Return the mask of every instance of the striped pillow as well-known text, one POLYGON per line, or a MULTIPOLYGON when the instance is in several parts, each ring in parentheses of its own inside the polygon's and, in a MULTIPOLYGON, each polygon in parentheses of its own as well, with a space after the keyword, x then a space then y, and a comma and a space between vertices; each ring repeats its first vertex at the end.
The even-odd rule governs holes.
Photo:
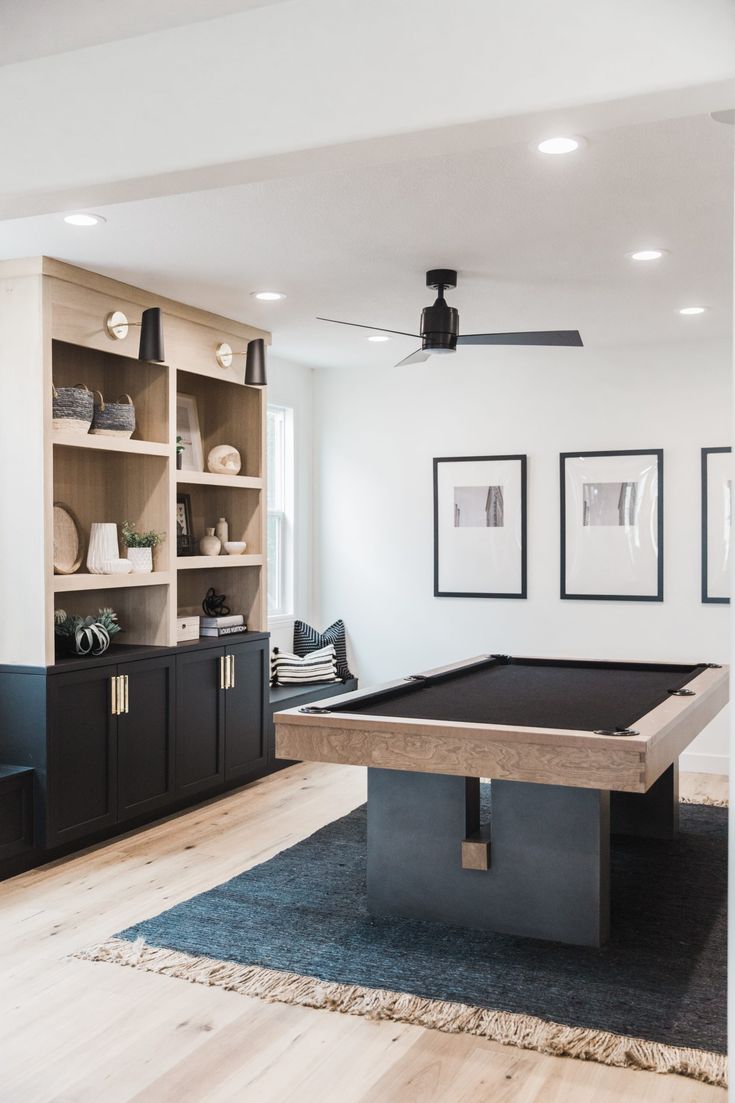
POLYGON ((343 621, 339 619, 322 632, 317 632, 313 627, 299 620, 294 621, 294 651, 297 656, 305 656, 317 649, 333 644, 336 654, 337 675, 342 679, 348 679, 353 677, 348 665, 346 649, 345 628, 343 621))
POLYGON ((281 651, 275 647, 271 660, 271 685, 305 685, 339 681, 336 670, 335 648, 333 644, 302 657, 281 651))

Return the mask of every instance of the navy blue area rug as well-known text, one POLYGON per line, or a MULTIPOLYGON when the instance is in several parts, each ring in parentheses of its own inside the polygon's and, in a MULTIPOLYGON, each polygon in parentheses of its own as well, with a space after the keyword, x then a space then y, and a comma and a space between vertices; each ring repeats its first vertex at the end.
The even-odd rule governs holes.
POLYGON ((680 837, 673 842, 618 838, 613 844, 612 937, 603 949, 583 948, 408 920, 371 917, 366 910, 366 809, 364 805, 259 866, 135 926, 78 956, 91 960, 115 962, 278 1001, 412 1023, 453 1032, 467 1032, 542 1052, 690 1076, 715 1084, 725 1084, 725 1000, 727 808, 682 803, 680 837))

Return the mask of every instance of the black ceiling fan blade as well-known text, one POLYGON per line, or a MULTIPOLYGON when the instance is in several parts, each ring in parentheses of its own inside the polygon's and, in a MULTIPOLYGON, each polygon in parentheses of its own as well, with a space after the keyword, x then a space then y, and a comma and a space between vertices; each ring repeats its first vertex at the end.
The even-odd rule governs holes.
POLYGON ((395 367, 405 366, 405 365, 422 362, 428 359, 431 354, 430 351, 419 348, 418 350, 398 362, 395 367))
POLYGON ((474 345, 562 346, 573 347, 584 347, 581 336, 578 330, 563 330, 559 331, 537 331, 482 334, 462 335, 457 338, 457 344, 474 345))
POLYGON ((420 335, 398 331, 381 327, 368 326, 357 323, 352 323, 339 320, 326 318, 317 316, 317 320, 322 320, 328 322, 373 330, 377 332, 394 334, 408 336, 420 339, 420 335))

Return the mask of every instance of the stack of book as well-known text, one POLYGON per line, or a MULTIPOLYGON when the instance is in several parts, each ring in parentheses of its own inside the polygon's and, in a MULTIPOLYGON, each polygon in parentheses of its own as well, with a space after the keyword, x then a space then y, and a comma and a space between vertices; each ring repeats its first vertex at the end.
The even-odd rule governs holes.
POLYGON ((248 631, 243 614, 232 614, 230 615, 209 617, 203 615, 200 620, 200 635, 211 637, 227 636, 248 631))

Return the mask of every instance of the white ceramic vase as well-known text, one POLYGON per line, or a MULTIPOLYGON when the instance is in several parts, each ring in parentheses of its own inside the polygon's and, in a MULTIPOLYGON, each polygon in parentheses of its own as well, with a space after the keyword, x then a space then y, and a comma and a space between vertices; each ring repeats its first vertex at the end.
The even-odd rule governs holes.
POLYGON ((226 518, 220 516, 215 527, 215 535, 220 540, 221 546, 221 553, 224 553, 224 547, 229 539, 229 527, 226 518))
POLYGON ((206 534, 199 542, 199 548, 200 554, 207 556, 219 556, 222 545, 220 540, 215 534, 214 528, 207 528, 206 534))
POLYGON ((151 573, 153 568, 152 553, 152 548, 148 547, 127 547, 127 557, 132 567, 132 573, 151 573))
POLYGON ((119 558, 119 551, 117 525, 113 523, 92 523, 90 531, 89 543, 87 555, 87 570, 93 574, 105 574, 105 563, 119 558))

